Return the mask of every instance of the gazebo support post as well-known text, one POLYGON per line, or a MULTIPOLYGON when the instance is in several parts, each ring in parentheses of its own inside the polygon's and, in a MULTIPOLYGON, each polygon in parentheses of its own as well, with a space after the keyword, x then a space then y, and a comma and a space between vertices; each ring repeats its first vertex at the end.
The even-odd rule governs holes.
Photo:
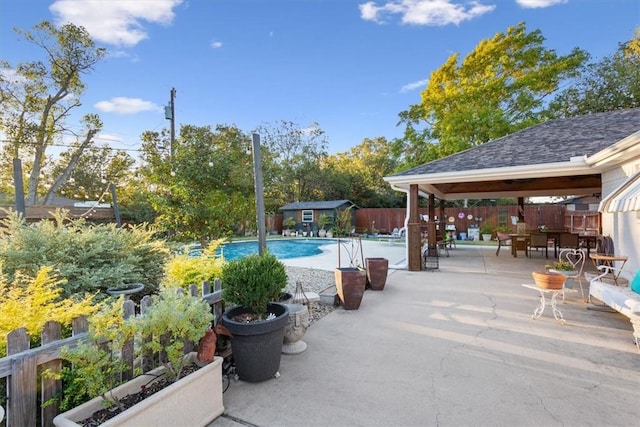
POLYGON ((407 226, 408 263, 408 271, 420 271, 422 267, 421 252, 421 236, 418 212, 418 185, 410 185, 408 197, 409 209, 409 220, 407 226))

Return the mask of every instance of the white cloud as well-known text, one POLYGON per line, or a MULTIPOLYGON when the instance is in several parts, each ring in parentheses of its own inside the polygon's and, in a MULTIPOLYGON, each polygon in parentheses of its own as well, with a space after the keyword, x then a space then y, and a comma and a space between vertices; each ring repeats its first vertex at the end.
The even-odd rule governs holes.
POLYGON ((27 81, 25 77, 17 73, 15 69, 5 68, 0 68, 0 77, 4 80, 8 82, 15 83, 23 83, 27 81))
POLYGON ((210 43, 210 46, 215 49, 221 48, 223 47, 223 43, 219 41, 212 40, 210 43))
POLYGON ((98 142, 104 144, 122 143, 123 141, 121 137, 117 135, 113 134, 105 133, 100 132, 94 139, 98 142))
POLYGON ((429 25, 442 26, 450 24, 457 25, 464 21, 470 20, 493 11, 496 5, 483 5, 478 1, 456 3, 452 0, 390 0, 378 7, 375 2, 371 1, 359 5, 362 19, 380 23, 385 22, 385 18, 394 15, 401 15, 401 23, 417 25, 429 25))
POLYGON ((403 86, 400 90, 401 93, 404 93, 415 90, 415 89, 427 87, 426 86, 429 80, 428 79, 424 79, 419 81, 418 81, 407 84, 403 86))
POLYGON ((554 6, 554 5, 567 3, 568 0, 516 0, 517 4, 524 8, 544 8, 554 6))
POLYGON ((163 111, 163 108, 152 102, 143 100, 138 98, 116 97, 106 101, 101 101, 93 105, 98 111, 124 115, 131 115, 145 111, 155 111, 159 112, 163 111))
POLYGON ((81 1, 75 0, 58 0, 50 6, 50 11, 54 14, 57 24, 64 24, 70 22, 76 25, 83 26, 95 40, 112 45, 133 46, 148 37, 147 30, 143 27, 143 22, 168 25, 173 21, 174 17, 173 9, 184 1, 182 0, 146 0, 124 1, 86 0, 81 1))

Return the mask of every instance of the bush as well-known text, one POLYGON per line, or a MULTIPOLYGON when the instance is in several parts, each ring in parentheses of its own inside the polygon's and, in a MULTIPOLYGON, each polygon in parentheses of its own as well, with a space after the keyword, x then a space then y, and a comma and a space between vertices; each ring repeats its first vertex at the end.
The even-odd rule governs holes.
POLYGON ((205 281, 211 282, 217 278, 221 277, 224 259, 215 257, 215 252, 217 248, 225 240, 221 239, 213 242, 198 256, 190 256, 187 254, 179 254, 172 257, 165 265, 165 277, 162 284, 169 286, 178 286, 186 290, 191 284, 195 284, 199 286, 205 281))
MULTIPOLYGON (((121 403, 114 399, 108 391, 122 383, 122 373, 131 368, 121 357, 124 346, 128 340, 135 339, 138 344, 136 348, 136 356, 138 360, 150 353, 165 352, 166 358, 161 358, 168 380, 172 382, 180 378, 185 365, 192 363, 192 359, 184 357, 185 346, 189 343, 197 343, 205 334, 214 318, 208 303, 200 298, 192 296, 175 287, 163 287, 158 295, 153 295, 153 302, 147 309, 144 315, 125 319, 123 313, 124 297, 112 300, 102 306, 99 312, 89 319, 89 332, 86 341, 73 348, 64 347, 60 355, 67 363, 60 376, 63 380, 63 391, 61 401, 62 409, 68 409, 94 397, 101 396, 107 404, 116 404, 122 409, 121 403)), ((54 376, 54 374, 48 371, 47 375, 54 376)))
POLYGON ((269 302, 277 301, 287 284, 287 277, 285 265, 272 254, 268 253, 263 255, 255 254, 233 260, 225 264, 222 271, 222 280, 223 298, 227 301, 251 309, 262 320, 266 314, 269 302))
POLYGON ((180 378, 183 369, 190 361, 184 357, 185 343, 197 343, 202 338, 214 319, 211 309, 208 303, 200 298, 192 296, 176 287, 163 287, 159 295, 153 295, 153 302, 149 307, 144 315, 136 319, 136 330, 142 338, 140 350, 143 354, 147 351, 154 353, 162 351, 166 352, 166 359, 163 363, 169 378, 172 382, 180 378))
POLYGON ((62 281, 55 277, 51 267, 43 267, 36 274, 34 279, 19 273, 15 275, 13 281, 9 282, 3 272, 0 264, 0 305, 2 312, 0 319, 0 357, 6 356, 7 334, 11 331, 22 327, 26 328, 31 340, 32 348, 39 344, 40 335, 44 326, 47 321, 57 321, 63 326, 69 327, 73 318, 93 313, 97 308, 93 303, 91 298, 79 299, 60 299, 62 281))
MULTIPOLYGON (((132 368, 125 363, 121 356, 125 343, 135 337, 135 324, 133 318, 125 319, 123 313, 124 295, 115 300, 110 300, 102 304, 99 311, 89 318, 89 330, 87 336, 87 340, 72 348, 66 347, 61 348, 61 356, 66 362, 59 376, 63 383, 62 394, 59 398, 61 410, 68 410, 97 396, 101 396, 106 403, 114 403, 121 407, 120 402, 111 399, 107 392, 114 388, 122 383, 122 373, 132 368)), ((54 373, 47 371, 45 376, 56 377, 54 373)))
POLYGON ((64 290, 61 296, 66 298, 79 293, 93 293, 124 284, 140 282, 144 283, 146 293, 156 292, 164 273, 164 265, 168 252, 164 242, 155 239, 153 230, 144 225, 118 228, 113 224, 92 225, 83 220, 70 220, 65 211, 57 211, 53 221, 44 221, 28 226, 15 214, 10 215, 0 223, 0 259, 10 280, 20 271, 31 277, 35 277, 39 269, 44 266, 55 266, 60 278, 66 280, 62 285, 64 290))

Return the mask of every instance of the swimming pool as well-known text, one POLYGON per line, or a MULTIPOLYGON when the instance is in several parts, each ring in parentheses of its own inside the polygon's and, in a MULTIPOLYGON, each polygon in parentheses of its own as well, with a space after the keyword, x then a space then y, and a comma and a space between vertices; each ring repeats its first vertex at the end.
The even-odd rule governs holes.
MULTIPOLYGON (((320 254, 324 251, 320 247, 324 245, 335 244, 337 240, 329 239, 287 239, 285 240, 268 240, 266 243, 268 251, 274 255, 279 259, 285 259, 309 256, 320 254)), ((258 241, 244 241, 242 242, 225 243, 217 252, 218 255, 222 255, 228 261, 248 255, 258 253, 258 241)))

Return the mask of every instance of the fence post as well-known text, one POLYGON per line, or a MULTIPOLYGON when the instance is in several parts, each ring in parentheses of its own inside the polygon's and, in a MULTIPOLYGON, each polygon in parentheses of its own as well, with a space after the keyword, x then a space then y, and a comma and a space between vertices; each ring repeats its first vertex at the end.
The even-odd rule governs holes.
MULTIPOLYGON (((134 368, 133 370, 134 362, 134 339, 133 338, 125 342, 122 349, 122 360, 129 368, 121 373, 122 382, 125 382, 133 378, 134 368)), ((133 301, 129 300, 125 300, 123 304, 123 317, 125 320, 135 316, 135 305, 133 301)))
MULTIPOLYGON (((42 396, 41 411, 42 425, 45 426, 53 425, 53 419, 59 412, 59 405, 58 400, 54 400, 51 404, 44 407, 42 405, 60 393, 62 389, 62 380, 43 375, 41 378, 41 394, 42 396)), ((61 339, 61 323, 53 321, 48 321, 45 325, 41 334, 41 343, 44 345, 61 339)), ((62 370, 62 359, 56 359, 42 365, 42 371, 48 370, 57 373, 62 370)))
MULTIPOLYGON (((146 351, 142 356, 142 362, 141 360, 142 368, 142 372, 145 373, 153 369, 154 367, 154 354, 150 351, 146 351)), ((144 315, 151 304, 152 300, 150 296, 146 295, 141 299, 140 304, 140 314, 144 315)))
MULTIPOLYGON (((8 388, 7 425, 18 426, 36 426, 37 402, 37 380, 36 376, 37 370, 35 356, 26 356, 17 358, 11 360, 11 376, 8 388)), ((10 332, 7 336, 7 356, 13 355, 29 349, 29 340, 26 328, 20 328, 10 332)))

